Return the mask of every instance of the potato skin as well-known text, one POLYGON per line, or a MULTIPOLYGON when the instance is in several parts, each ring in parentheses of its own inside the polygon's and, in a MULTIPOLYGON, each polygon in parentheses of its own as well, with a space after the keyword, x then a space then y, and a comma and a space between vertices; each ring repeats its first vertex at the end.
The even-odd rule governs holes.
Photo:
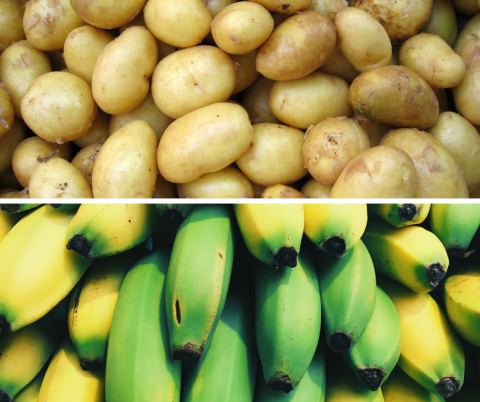
POLYGON ((96 160, 98 154, 102 146, 102 143, 94 143, 83 148, 78 152, 72 160, 71 163, 83 176, 86 180, 91 187, 92 185, 92 177, 93 167, 96 160))
POLYGON ((260 4, 268 10, 272 12, 280 14, 289 15, 293 14, 298 11, 306 8, 310 4, 310 0, 294 0, 286 2, 281 0, 251 0, 256 3, 260 4))
POLYGON ((308 198, 330 198, 329 195, 333 186, 323 184, 319 182, 313 178, 311 178, 303 185, 300 192, 308 198))
POLYGON ((0 52, 7 48, 8 46, 25 38, 25 34, 23 28, 23 18, 26 0, 18 1, 10 1, 4 0, 0 2, 0 52))
POLYGON ((15 120, 15 114, 12 101, 9 94, 4 88, 2 83, 0 83, 0 139, 4 135, 11 129, 13 124, 15 120))
POLYGON ((196 110, 174 121, 165 131, 160 141, 157 153, 157 161, 160 172, 165 179, 174 183, 184 183, 192 181, 204 174, 214 172, 224 168, 237 160, 247 148, 252 140, 253 130, 247 113, 243 107, 232 103, 223 102, 207 106, 196 110))
POLYGON ((452 47, 454 46, 457 36, 458 31, 455 10, 450 0, 433 0, 433 6, 431 15, 427 23, 423 28, 422 32, 438 35, 440 37, 452 47))
POLYGON ((270 80, 264 76, 260 75, 255 82, 246 89, 243 93, 241 101, 242 106, 247 110, 252 124, 267 123, 281 123, 272 113, 269 107, 269 95, 271 87, 274 85, 275 81, 270 80))
POLYGON ((26 126, 21 119, 17 119, 13 124, 10 130, 4 135, 0 139, 0 175, 6 172, 11 167, 13 154, 17 146, 25 139, 26 135, 26 126))
POLYGON ((265 188, 261 195, 261 198, 308 198, 297 190, 289 186, 281 184, 275 184, 269 186, 265 188))

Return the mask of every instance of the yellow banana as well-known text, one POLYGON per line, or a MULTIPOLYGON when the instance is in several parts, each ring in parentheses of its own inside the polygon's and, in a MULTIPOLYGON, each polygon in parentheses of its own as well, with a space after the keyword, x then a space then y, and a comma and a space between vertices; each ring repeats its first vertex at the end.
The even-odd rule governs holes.
POLYGON ((404 204, 368 204, 368 214, 376 218, 379 218, 396 227, 402 227, 422 223, 427 218, 431 204, 412 204, 406 203, 404 204))
POLYGON ((48 363, 44 367, 30 383, 24 388, 14 397, 12 402, 38 402, 38 397, 40 390, 46 371, 48 367, 48 363))
POLYGON ((21 216, 18 214, 14 214, 6 211, 0 210, 0 243, 7 234, 19 220, 21 216))

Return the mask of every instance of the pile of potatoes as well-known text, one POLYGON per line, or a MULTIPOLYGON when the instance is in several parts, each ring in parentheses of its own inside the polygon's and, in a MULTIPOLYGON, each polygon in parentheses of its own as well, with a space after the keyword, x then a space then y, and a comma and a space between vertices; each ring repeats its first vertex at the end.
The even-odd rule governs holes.
POLYGON ((369 198, 457 198, 480 197, 480 40, 480 0, 255 0, 249 1, 213 0, 0 0, 0 197, 9 198, 369 198))

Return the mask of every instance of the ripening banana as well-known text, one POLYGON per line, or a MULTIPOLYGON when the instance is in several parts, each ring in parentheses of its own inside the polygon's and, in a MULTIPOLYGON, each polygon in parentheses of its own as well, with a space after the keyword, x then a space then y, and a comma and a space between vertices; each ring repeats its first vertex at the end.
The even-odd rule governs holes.
POLYGON ((66 234, 67 244, 67 249, 77 251, 83 258, 90 259, 114 255, 132 248, 148 239, 161 225, 161 219, 154 205, 150 204, 92 204, 82 204, 69 226, 66 234))
POLYGON ((49 365, 40 389, 38 398, 38 402, 103 402, 105 393, 105 376, 104 371, 91 372, 82 370, 79 364, 78 355, 74 345, 68 336, 61 344, 49 365))
POLYGON ((61 340, 40 322, 36 322, 13 333, 5 333, 0 336, 0 401, 5 402, 9 402, 26 386, 33 380, 56 350, 60 344, 61 340))
POLYGON ((304 213, 302 204, 237 204, 234 207, 236 217, 242 236, 247 247, 251 254, 261 261, 270 266, 277 268, 284 266, 292 267, 296 267, 304 228, 304 213))
POLYGON ((374 267, 369 253, 361 240, 341 259, 336 259, 319 253, 316 258, 321 293, 323 321, 327 345, 334 351, 338 353, 353 346, 358 340, 364 331, 374 312, 376 296, 376 281, 374 267))
POLYGON ((0 209, 11 213, 17 213, 27 211, 37 207, 38 206, 42 204, 0 204, 0 209))
POLYGON ((266 385, 262 371, 258 370, 253 402, 325 402, 326 369, 325 358, 325 352, 322 344, 320 343, 308 368, 302 380, 294 390, 288 393, 284 393, 273 390, 266 385))
POLYGON ((68 312, 68 329, 72 340, 78 352, 81 366, 84 370, 96 370, 105 367, 108 339, 115 307, 120 289, 127 272, 140 257, 142 250, 139 246, 123 253, 99 259, 94 262, 89 270, 76 286, 69 301, 68 312))
POLYGON ((392 302, 382 289, 377 286, 376 291, 376 295, 375 308, 371 319, 358 341, 350 348, 343 351, 342 354, 346 362, 357 376, 370 390, 374 391, 378 389, 388 377, 396 365, 400 356, 401 341, 400 324, 398 315, 392 302))
POLYGON ((180 224, 186 217, 190 212, 194 206, 194 204, 155 204, 158 212, 164 221, 168 224, 180 224))
POLYGON ((173 359, 170 352, 165 303, 166 277, 170 255, 169 247, 146 253, 141 259, 137 261, 127 274, 122 285, 115 308, 109 339, 106 367, 106 402, 145 402, 149 401, 180 402, 181 363, 173 359))
POLYGON ((65 249, 66 241, 65 237, 68 226, 76 211, 54 209, 50 205, 45 205, 26 216, 17 223, 0 244, 0 327, 9 331, 15 331, 41 318, 67 296, 90 265, 93 260, 85 260, 78 253, 65 249))
POLYGON ((43 380, 45 376, 46 371, 48 367, 48 362, 43 368, 29 384, 24 388, 14 397, 12 402, 38 402, 38 397, 43 380))
POLYGON ((381 274, 387 276, 419 293, 424 293, 433 290, 444 277, 449 265, 449 259, 445 248, 438 238, 431 232, 419 226, 409 226, 402 228, 395 228, 387 223, 380 221, 369 221, 367 228, 362 238, 372 258, 376 271, 381 274))
POLYGON ((21 214, 16 214, 1 210, 0 211, 0 243, 7 234, 15 225, 19 220, 21 218, 21 214))
POLYGON ((319 249, 324 253, 335 258, 340 258, 358 242, 365 230, 367 222, 367 208, 366 204, 304 204, 305 234, 315 245, 319 249))
POLYGON ((480 223, 480 204, 433 204, 431 208, 429 219, 432 232, 438 237, 445 247, 448 253, 452 255, 459 256, 466 252, 472 239, 479 227, 480 223))
POLYGON ((465 361, 463 350, 459 340, 445 314, 438 306, 432 297, 427 293, 416 293, 400 284, 385 278, 378 278, 380 287, 384 290, 393 302, 400 319, 401 336, 402 342, 400 358, 398 364, 408 375, 429 391, 444 398, 448 398, 455 394, 462 386, 464 381, 465 361))
POLYGON ((201 204, 195 206, 179 228, 173 247, 167 277, 166 299, 170 344, 173 358, 177 360, 198 362, 203 352, 207 348, 224 307, 232 269, 234 250, 234 242, 232 228, 232 213, 229 205, 211 205, 201 204))
POLYGON ((294 269, 284 267, 274 270, 270 269, 259 260, 255 260, 254 265, 255 304, 256 308, 255 319, 256 339, 263 370, 264 379, 268 386, 275 390, 290 392, 295 388, 305 374, 312 360, 319 341, 321 322, 321 305, 318 280, 314 262, 311 253, 313 248, 304 243, 298 259, 298 266, 294 269))
POLYGON ((422 204, 423 203, 413 204, 406 203, 402 204, 368 204, 368 213, 383 220, 393 226, 398 228, 422 223, 427 217, 430 210, 431 204, 426 203, 422 204))

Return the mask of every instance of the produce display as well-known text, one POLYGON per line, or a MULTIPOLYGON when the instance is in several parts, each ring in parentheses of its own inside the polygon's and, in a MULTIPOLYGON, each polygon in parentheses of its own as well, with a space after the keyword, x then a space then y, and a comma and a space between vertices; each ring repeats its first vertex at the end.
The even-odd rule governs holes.
POLYGON ((480 255, 480 204, 288 204, 1 204, 0 219, 0 402, 221 402, 366 402, 436 402, 447 401, 478 402, 480 395, 480 255))
POLYGON ((103 198, 232 198, 480 198, 480 9, 480 0, 217 0, 121 0, 0 0, 0 198, 103 198))

